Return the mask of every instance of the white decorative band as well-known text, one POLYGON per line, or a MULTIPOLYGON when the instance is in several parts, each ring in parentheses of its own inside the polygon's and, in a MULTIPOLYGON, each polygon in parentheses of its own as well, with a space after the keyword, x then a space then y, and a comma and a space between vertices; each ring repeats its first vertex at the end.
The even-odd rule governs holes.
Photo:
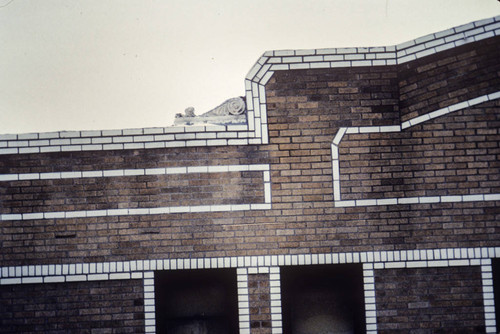
POLYGON ((13 134, 6 134, 0 135, 0 154, 19 154, 88 151, 97 151, 142 149, 175 148, 205 146, 224 146, 262 144, 262 139, 259 135, 264 132, 262 128, 249 127, 249 124, 256 124, 254 120, 249 119, 246 125, 231 125, 223 126, 217 125, 197 126, 131 129, 118 130, 72 131, 41 133, 13 134))
POLYGON ((297 50, 279 50, 266 52, 252 68, 247 75, 247 80, 264 85, 268 82, 274 71, 347 67, 374 66, 384 66, 401 64, 460 46, 500 35, 500 16, 482 20, 425 36, 398 45, 381 47, 364 47, 297 50))
POLYGON ((363 275, 365 310, 366 332, 368 334, 377 334, 376 304, 375 295, 375 279, 374 268, 373 263, 363 263, 363 275))
POLYGON ((263 172, 264 195, 264 203, 242 204, 214 205, 183 206, 179 206, 148 208, 133 208, 90 210, 28 213, 0 214, 0 221, 47 219, 80 218, 110 216, 139 215, 171 214, 180 213, 196 213, 213 212, 236 211, 259 210, 267 210, 271 209, 271 192, 270 165, 236 165, 214 166, 200 166, 165 168, 139 169, 107 170, 103 171, 86 171, 43 173, 11 174, 6 174, 0 175, 0 181, 7 181, 48 179, 116 177, 120 176, 174 174, 207 173, 215 173, 249 171, 259 171, 263 172))
POLYGON ((160 270, 203 269, 230 268, 247 268, 251 270, 262 267, 271 267, 305 265, 361 263, 373 263, 375 269, 426 267, 440 267, 481 265, 484 260, 500 257, 500 247, 476 247, 474 248, 455 248, 385 251, 352 252, 312 254, 276 255, 205 258, 165 259, 119 261, 90 263, 57 264, 13 266, 0 267, 0 285, 11 284, 42 283, 99 280, 126 279, 144 278, 143 272, 160 270))
POLYGON ((495 201, 500 200, 500 194, 481 194, 467 195, 445 196, 433 196, 390 198, 374 199, 352 200, 341 200, 340 176, 340 165, 339 146, 345 134, 381 133, 400 132, 408 128, 441 116, 486 102, 500 99, 500 91, 494 93, 488 94, 452 105, 411 119, 402 123, 401 125, 383 126, 355 127, 340 128, 333 140, 331 146, 333 184, 334 202, 336 207, 370 206, 381 205, 414 204, 437 203, 463 202, 480 201, 495 201))
POLYGON ((234 172, 257 171, 269 171, 269 165, 265 164, 259 165, 224 165, 202 166, 174 167, 157 168, 135 169, 121 169, 107 170, 85 171, 58 172, 40 173, 1 174, 0 175, 0 181, 44 180, 53 179, 95 178, 106 177, 138 176, 143 175, 168 175, 181 174, 204 173, 217 173, 234 172))
POLYGON ((155 295, 154 276, 154 272, 150 271, 144 273, 143 285, 144 297, 144 309, 145 329, 145 333, 156 333, 156 327, 155 304, 155 295))
POLYGON ((486 333, 497 333, 495 305, 493 285, 493 278, 492 267, 491 262, 484 261, 481 267, 483 293, 484 315, 485 317, 486 333))

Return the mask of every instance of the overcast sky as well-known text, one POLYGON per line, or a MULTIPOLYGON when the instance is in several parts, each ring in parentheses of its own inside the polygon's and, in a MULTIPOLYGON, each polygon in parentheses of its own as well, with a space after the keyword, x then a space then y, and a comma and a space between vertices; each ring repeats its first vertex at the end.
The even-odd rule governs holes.
POLYGON ((357 46, 381 46, 398 44, 437 31, 500 14, 500 2, 495 0, 232 0, 0 0, 0 134, 70 130, 113 129, 171 126, 175 115, 192 105, 199 115, 229 98, 244 95, 244 77, 257 60, 266 50, 329 48, 357 46))

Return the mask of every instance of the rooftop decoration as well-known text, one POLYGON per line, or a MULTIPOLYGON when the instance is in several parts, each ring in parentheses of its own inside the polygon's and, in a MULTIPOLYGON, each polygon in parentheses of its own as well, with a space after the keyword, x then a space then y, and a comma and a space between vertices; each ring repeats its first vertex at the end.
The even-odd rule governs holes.
POLYGON ((246 113, 246 105, 244 97, 236 97, 227 100, 215 108, 199 116, 195 116, 195 109, 191 107, 186 108, 184 113, 177 114, 175 119, 174 126, 183 125, 206 124, 244 124, 247 122, 246 113))

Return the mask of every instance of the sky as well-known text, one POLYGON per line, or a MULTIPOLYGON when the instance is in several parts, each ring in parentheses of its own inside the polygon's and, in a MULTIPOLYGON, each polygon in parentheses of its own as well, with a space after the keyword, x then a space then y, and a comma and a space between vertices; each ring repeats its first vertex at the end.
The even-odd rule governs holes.
POLYGON ((393 45, 473 21, 500 15, 500 1, 494 0, 212 0, 0 0, 0 134, 79 130, 97 130, 172 126, 176 115, 192 105, 198 115, 210 110, 229 98, 244 95, 244 78, 261 55, 268 50, 384 46, 393 45))

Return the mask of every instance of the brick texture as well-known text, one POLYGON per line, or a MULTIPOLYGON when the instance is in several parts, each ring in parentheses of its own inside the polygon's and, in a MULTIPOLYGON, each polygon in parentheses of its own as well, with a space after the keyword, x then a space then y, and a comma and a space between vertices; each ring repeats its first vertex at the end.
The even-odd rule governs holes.
POLYGON ((114 281, 78 282, 71 283, 34 284, 11 286, 0 286, 0 294, 2 302, 0 304, 0 332, 5 333, 123 333, 142 333, 144 329, 144 309, 142 280, 118 280, 114 281))
POLYGON ((469 108, 464 111, 458 111, 412 127, 400 133, 352 134, 343 139, 339 146, 342 199, 361 199, 403 197, 491 194, 500 192, 498 180, 500 173, 499 167, 500 149, 498 145, 500 141, 500 113, 498 113, 499 101, 482 104, 481 108, 469 108))
POLYGON ((270 297, 269 274, 249 274, 248 277, 249 297, 250 307, 250 325, 253 333, 264 334, 271 334, 271 309, 270 297))
POLYGON ((377 310, 379 333, 480 333, 485 331, 484 324, 483 301, 481 282, 481 273, 479 267, 450 267, 447 268, 393 269, 379 270, 375 271, 377 310))
POLYGON ((498 37, 456 48, 453 52, 447 52, 430 56, 401 66, 399 78, 401 116, 403 121, 431 111, 440 109, 449 105, 489 93, 497 91, 496 87, 500 84, 500 78, 498 74, 500 70, 500 46, 498 37))

